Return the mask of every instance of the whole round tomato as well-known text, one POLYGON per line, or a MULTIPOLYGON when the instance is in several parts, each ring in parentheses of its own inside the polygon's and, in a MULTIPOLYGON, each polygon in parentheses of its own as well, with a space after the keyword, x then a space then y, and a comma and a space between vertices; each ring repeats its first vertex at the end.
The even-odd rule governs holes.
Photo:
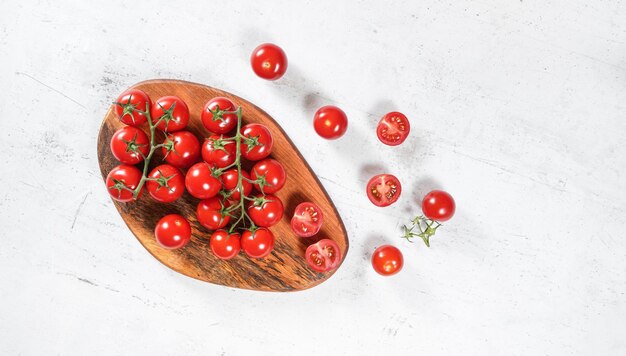
POLYGON ((139 126, 143 124, 147 121, 147 116, 143 113, 150 109, 151 105, 151 100, 145 92, 137 89, 129 89, 120 95, 115 103, 115 112, 120 121, 127 125, 135 126, 139 126))
POLYGON ((231 140, 225 139, 221 136, 216 135, 212 135, 205 140, 202 146, 202 156, 204 161, 219 168, 223 168, 228 166, 235 162, 236 158, 236 143, 231 140))
POLYGON ((370 201, 375 205, 379 207, 386 207, 396 202, 400 196, 402 189, 400 182, 396 177, 390 174, 380 174, 373 177, 368 181, 366 189, 367 189, 367 195, 370 201))
POLYGON ((422 210, 425 216, 430 219, 435 221, 442 222, 449 220, 455 214, 455 202, 452 196, 447 192, 439 190, 433 190, 425 196, 422 202, 422 210))
POLYGON ((171 132, 182 130, 187 126, 189 119, 189 109, 185 102, 175 96, 168 96, 160 98, 151 105, 151 117, 153 124, 155 124, 158 129, 162 131, 171 132))
POLYGON ((335 269, 341 261, 341 253, 338 245, 333 240, 327 239, 323 239, 318 242, 309 246, 306 250, 305 255, 306 263, 314 270, 318 272, 327 272, 335 269))
POLYGON ((226 210, 230 204, 228 200, 222 200, 217 197, 202 200, 198 205, 196 211, 198 222, 209 230, 215 230, 220 229, 227 225, 230 220, 230 216, 226 210))
POLYGON ((381 119, 377 127, 377 138, 383 143, 390 146, 397 146, 404 142, 410 131, 410 125, 409 121, 405 115, 399 112, 391 112, 384 115, 381 119))
POLYGON ((309 202, 303 202, 298 205, 291 220, 291 228, 298 236, 305 237, 311 237, 318 233, 323 223, 323 214, 320 208, 316 204, 309 202))
POLYGON ((277 160, 271 159, 267 159, 257 162, 251 171, 251 179, 260 181, 260 183, 255 183, 254 186, 258 191, 263 192, 267 194, 271 194, 275 193, 283 187, 286 181, 286 174, 284 168, 277 160))
POLYGON ((134 165, 143 161, 150 149, 150 141, 146 133, 142 130, 132 126, 124 126, 115 132, 110 143, 111 150, 115 158, 121 162, 130 165, 134 165))
POLYGON ((288 61, 285 52, 279 47, 270 43, 264 43, 255 48, 250 59, 252 68, 256 75, 264 79, 271 80, 277 80, 283 76, 287 69, 288 61))
MULTIPOLYGON (((222 181, 223 189, 231 193, 230 197, 234 200, 239 200, 241 196, 240 195, 240 189, 238 186, 238 181, 239 175, 237 169, 233 168, 226 171, 220 177, 222 181)), ((244 170, 242 170, 242 176, 247 179, 242 179, 243 192, 244 196, 249 196, 252 190, 252 184, 248 180, 250 179, 250 175, 244 170)))
POLYGON ((220 180, 216 175, 214 168, 205 162, 200 162, 189 168, 185 177, 185 186, 190 194, 196 198, 201 199, 207 199, 216 196, 222 188, 222 184, 220 180))
POLYGON ((179 131, 168 135, 163 143, 162 151, 166 162, 178 168, 187 168, 198 161, 200 154, 200 143, 194 134, 188 131, 179 131))
MULTIPOLYGON (((128 165, 119 165, 112 169, 107 176, 106 183, 107 189, 111 197, 115 200, 122 202, 128 202, 133 200, 134 191, 138 186, 143 175, 141 171, 137 167, 128 165)), ((138 196, 138 198, 141 194, 141 191, 138 196)))
POLYGON ((267 157, 271 153, 273 145, 273 139, 269 130, 266 126, 259 124, 248 124, 241 129, 241 133, 244 137, 241 144, 241 154, 247 159, 253 161, 257 161, 267 157))
POLYGON ((271 231, 262 227, 252 231, 248 230, 244 231, 241 237, 241 247, 248 257, 253 258, 263 258, 270 254, 273 249, 275 240, 271 231))
POLYGON ((282 201, 277 197, 273 195, 266 195, 264 198, 262 195, 258 195, 248 205, 248 214, 254 223, 259 226, 266 227, 270 227, 278 223, 283 216, 284 208, 282 201))
POLYGON ((232 233, 230 234, 226 231, 221 229, 214 231, 210 238, 210 248, 214 255, 218 258, 224 260, 228 260, 234 258, 239 252, 241 248, 240 237, 240 233, 232 233))
POLYGON ((188 221, 182 216, 178 214, 169 214, 160 219, 155 228, 155 237, 159 245, 167 249, 176 249, 184 247, 189 241, 191 237, 191 227, 188 221))
POLYGON ((204 107, 201 116, 202 123, 207 130, 213 133, 220 134, 227 133, 235 128, 237 124, 237 115, 234 113, 223 113, 226 111, 235 111, 236 109, 232 101, 223 97, 215 97, 207 102, 204 107))
POLYGON ((183 174, 176 168, 168 164, 163 164, 153 169, 148 176, 149 179, 146 183, 146 187, 150 195, 156 200, 160 202, 167 203, 173 202, 182 196, 185 190, 185 183, 183 174))
POLYGON ((377 248, 372 256, 372 264, 375 271, 381 275, 385 276, 389 276, 393 275, 397 273, 402 269, 403 265, 403 256, 400 250, 393 246, 389 245, 384 245, 377 248))
POLYGON ((319 108, 314 115, 314 128, 318 135, 324 138, 334 140, 332 139, 337 139, 344 135, 347 129, 348 123, 347 117, 343 110, 335 106, 330 105, 319 108))

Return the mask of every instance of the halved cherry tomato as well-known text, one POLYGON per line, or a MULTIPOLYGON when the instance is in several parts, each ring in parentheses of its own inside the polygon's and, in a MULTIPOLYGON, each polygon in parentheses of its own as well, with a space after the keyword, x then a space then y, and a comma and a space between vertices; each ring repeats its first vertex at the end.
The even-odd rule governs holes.
POLYGON ((314 115, 314 128, 318 135, 324 138, 332 140, 337 139, 344 135, 347 129, 348 123, 347 117, 343 110, 335 106, 330 105, 319 108, 314 115))
POLYGON ((201 116, 202 123, 207 130, 213 133, 220 134, 227 133, 235 128, 237 124, 237 115, 234 113, 224 113, 224 111, 235 111, 236 109, 233 103, 229 99, 222 97, 215 97, 207 102, 204 107, 201 116))
MULTIPOLYGON (((239 175, 237 169, 233 168, 226 171, 220 176, 224 190, 231 193, 230 198, 234 200, 240 200, 240 189, 238 186, 238 179, 239 175)), ((247 179, 242 179, 242 183, 243 191, 244 196, 249 196, 252 190, 252 184, 248 180, 250 179, 250 175, 244 170, 242 170, 242 176, 247 179)))
POLYGON ((239 252, 241 248, 240 237, 240 233, 232 233, 230 234, 226 231, 221 229, 214 231, 210 238, 210 248, 214 255, 218 258, 224 260, 228 260, 234 258, 239 252))
POLYGON ((165 145, 162 149, 163 154, 165 157, 165 161, 174 166, 180 168, 187 168, 198 161, 200 154, 200 143, 194 134, 188 131, 178 131, 168 135, 163 143, 165 145))
POLYGON ((267 127, 263 125, 254 123, 246 125, 241 129, 241 133, 243 136, 241 147, 241 154, 247 159, 253 161, 257 161, 267 157, 271 153, 273 145, 273 139, 271 133, 267 127))
POLYGON ((341 263, 341 252, 338 245, 333 240, 327 239, 323 239, 309 246, 306 250, 305 255, 306 261, 312 269, 318 272, 327 272, 335 269, 341 263))
POLYGON ((299 236, 304 237, 310 237, 318 233, 321 228, 323 221, 323 214, 320 208, 316 204, 309 202, 302 202, 296 208, 291 223, 292 230, 299 236))
POLYGON ((261 183, 255 183, 254 186, 258 191, 263 192, 267 194, 271 194, 275 193, 283 187, 286 181, 286 174, 284 168, 277 160, 271 159, 265 159, 255 164, 251 171, 251 180, 260 180, 261 183))
POLYGON ((172 132, 182 130, 187 126, 189 119, 189 109, 185 102, 181 99, 175 96, 168 96, 160 98, 151 105, 151 118, 153 123, 156 123, 156 127, 161 131, 172 132))
POLYGON ((264 198, 263 195, 257 195, 254 201, 251 201, 248 206, 248 214, 254 223, 259 226, 266 227, 270 227, 278 223, 283 216, 284 210, 282 201, 277 197, 273 195, 266 195, 264 198))
POLYGON ((384 115, 379 122, 377 129, 377 138, 383 143, 390 146, 394 146, 402 144, 410 133, 410 123, 406 116, 399 112, 391 112, 384 115))
POLYGON ((396 202, 401 194, 402 188, 399 180, 394 176, 390 174, 381 174, 373 177, 368 181, 366 189, 369 200, 375 205, 379 207, 386 207, 396 202))
POLYGON ((143 91, 136 89, 129 89, 121 94, 115 103, 115 111, 120 121, 127 125, 135 126, 139 126, 143 124, 147 121, 147 118, 143 112, 145 112, 151 108, 151 101, 148 95, 143 91))
POLYGON ((215 174, 214 168, 205 162, 201 162, 192 166, 187 172, 185 179, 185 185, 189 193, 196 198, 203 199, 207 199, 216 196, 222 188, 222 182, 215 174))
POLYGON ((274 44, 268 43, 264 43, 255 48, 250 59, 252 68, 256 75, 264 79, 271 80, 277 80, 283 76, 287 69, 288 61, 285 53, 281 48, 274 44))
POLYGON ((163 247, 169 249, 176 249, 184 247, 189 242, 191 235, 191 227, 188 221, 182 216, 178 214, 169 214, 160 219, 155 228, 155 233, 156 241, 163 247))
POLYGON ((425 196, 422 202, 422 210, 425 216, 430 219, 435 221, 442 222, 449 220, 455 214, 455 202, 452 196, 447 192, 439 190, 433 190, 425 196))
POLYGON ((150 149, 149 139, 146 133, 142 130, 132 126, 124 126, 115 132, 111 140, 110 145, 111 150, 115 158, 121 162, 126 164, 133 165, 137 164, 143 161, 150 149))
POLYGON ((236 142, 228 139, 223 139, 223 136, 212 135, 205 140, 202 146, 202 156, 204 161, 219 168, 223 168, 228 166, 235 162, 236 158, 236 142))
POLYGON ((275 239, 271 231, 262 227, 252 232, 249 230, 244 231, 241 237, 241 247, 248 257, 253 258, 263 258, 270 254, 274 247, 275 239))
POLYGON ((231 203, 227 200, 222 200, 217 197, 202 200, 198 205, 196 211, 198 222, 209 230, 215 230, 220 229, 227 225, 230 220, 230 215, 228 215, 226 210, 231 203))
POLYGON ((113 199, 122 202, 128 202, 133 200, 133 192, 137 187, 142 177, 142 172, 137 167, 128 165, 119 165, 112 169, 107 176, 106 182, 107 190, 113 199))
POLYGON ((393 275, 397 273, 402 269, 403 265, 403 256, 400 250, 393 246, 389 245, 384 245, 377 248, 374 252, 372 256, 372 265, 375 271, 380 274, 384 276, 389 276, 393 275))
POLYGON ((175 201, 182 196, 185 190, 185 185, 183 173, 173 166, 168 164, 164 164, 155 168, 149 173, 148 178, 155 179, 146 181, 146 187, 150 195, 157 201, 167 203, 175 201))

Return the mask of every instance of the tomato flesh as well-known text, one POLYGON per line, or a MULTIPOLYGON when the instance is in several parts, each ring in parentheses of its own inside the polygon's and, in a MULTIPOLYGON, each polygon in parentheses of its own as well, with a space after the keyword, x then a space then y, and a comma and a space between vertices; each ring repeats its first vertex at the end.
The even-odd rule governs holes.
POLYGON ((375 205, 379 207, 386 207, 396 202, 400 196, 402 189, 400 182, 396 177, 390 174, 381 174, 373 177, 367 182, 367 195, 370 201, 375 205))
POLYGON ((305 202, 299 204, 296 208, 293 216, 291 220, 291 226, 293 231, 300 237, 311 237, 318 233, 321 228, 324 219, 322 211, 316 204, 309 202, 305 202))
POLYGON ((305 253, 305 257, 308 264, 312 269, 318 272, 326 272, 336 269, 341 260, 341 253, 338 245, 333 241, 329 239, 323 239, 318 242, 309 246, 305 253))
POLYGON ((385 144, 391 146, 399 145, 405 141, 409 134, 410 130, 410 124, 406 116, 399 112, 390 112, 382 117, 377 127, 377 135, 380 141, 385 144))

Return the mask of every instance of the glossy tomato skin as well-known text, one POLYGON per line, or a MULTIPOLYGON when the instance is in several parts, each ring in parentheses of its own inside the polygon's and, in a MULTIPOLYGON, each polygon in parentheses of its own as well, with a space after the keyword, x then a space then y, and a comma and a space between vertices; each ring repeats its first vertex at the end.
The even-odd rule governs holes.
POLYGON ((322 226, 324 218, 322 210, 316 204, 309 202, 303 202, 298 205, 295 210, 294 215, 291 220, 291 228, 299 237, 311 237, 318 233, 322 226))
POLYGON ((162 152, 165 157, 166 162, 178 168, 188 168, 199 160, 200 154, 200 143, 194 134, 188 131, 179 131, 168 135, 164 142, 164 147, 162 148, 162 152))
POLYGON ((201 155, 204 161, 219 168, 223 168, 228 166, 235 162, 236 158, 236 143, 233 141, 222 141, 223 136, 212 135, 203 142, 201 155))
POLYGON ((288 62, 285 52, 281 48, 274 44, 269 43, 265 43, 256 47, 252 53, 250 61, 253 70, 257 76, 267 80, 276 80, 282 77, 287 70, 288 62))
POLYGON ((242 140, 241 149, 242 156, 252 161, 257 161, 266 158, 271 153, 273 146, 273 138, 268 128, 263 125, 254 123, 243 126, 241 130, 241 134, 246 137, 242 140), (246 141, 256 141, 257 145, 248 145, 246 141))
POLYGON ((430 219, 435 221, 442 222, 449 220, 454 215, 456 207, 453 197, 447 192, 440 190, 433 190, 425 196, 422 202, 422 210, 425 216, 430 219))
POLYGON ((222 184, 220 179, 214 175, 213 169, 207 162, 200 162, 189 168, 185 177, 185 187, 190 194, 196 198, 201 199, 207 199, 216 196, 222 188, 222 184))
POLYGON ((410 133, 410 123, 406 116, 399 112, 391 112, 384 115, 381 119, 377 127, 377 138, 383 143, 390 146, 397 146, 404 142, 410 133))
POLYGON ((366 188, 368 198, 373 204, 379 207, 386 207, 396 202, 400 196, 402 189, 400 181, 394 176, 390 174, 381 174, 373 177, 368 181, 366 188))
MULTIPOLYGON (((278 223, 283 216, 284 208, 282 201, 276 196, 267 194, 265 197, 265 201, 258 205, 254 202, 250 202, 248 206, 248 214, 255 224, 262 227, 270 227, 278 223)), ((255 197, 258 199, 262 198, 262 194, 255 197)))
POLYGON ((160 219, 155 228, 155 235, 157 243, 161 246, 167 249, 176 249, 184 247, 189 241, 191 237, 191 227, 188 221, 182 216, 178 214, 169 214, 160 219))
POLYGON ((262 227, 252 232, 249 230, 244 231, 241 237, 241 248, 248 257, 253 258, 264 258, 272 252, 274 246, 275 240, 274 236, 271 231, 262 227))
POLYGON ((181 130, 187 126, 189 119, 189 109, 185 102, 181 99, 175 96, 168 96, 160 98, 151 105, 151 118, 153 123, 157 123, 156 126, 160 131, 173 132, 181 130), (171 114, 167 114, 165 113, 171 110, 171 114), (166 115, 164 119, 159 121, 164 115, 166 115))
POLYGON ((151 197, 160 202, 167 203, 175 201, 181 197, 185 190, 185 186, 184 177, 181 171, 173 166, 168 164, 164 164, 155 168, 149 173, 148 178, 156 179, 158 180, 148 180, 146 183, 146 188, 151 196, 151 197))
POLYGON ((255 164, 251 172, 251 179, 256 180, 260 178, 266 181, 262 187, 257 183, 253 185, 259 192, 263 192, 267 194, 273 194, 280 190, 284 185, 286 181, 286 173, 281 163, 273 159, 265 159, 255 164))
POLYGON ((232 101, 223 97, 215 97, 207 102, 204 107, 201 116, 202 123, 207 130, 216 134, 224 134, 233 130, 237 124, 237 115, 234 113, 222 113, 220 117, 215 117, 213 113, 217 110, 224 111, 235 111, 236 108, 232 101))
POLYGON ((136 89, 129 89, 121 94, 117 99, 115 106, 115 111, 118 118, 125 124, 137 127, 147 122, 147 116, 141 112, 149 110, 152 104, 148 95, 143 91, 136 89))
MULTIPOLYGON (((106 183, 107 189, 110 195, 114 200, 122 202, 128 202, 133 200, 133 192, 125 189, 119 189, 115 188, 116 181, 121 183, 126 187, 132 190, 136 189, 142 177, 142 172, 137 167, 128 165, 119 165, 112 169, 107 176, 106 183)), ((138 197, 142 194, 140 193, 138 197)))
POLYGON ((131 126, 124 126, 115 132, 111 140, 110 145, 111 150, 115 158, 124 164, 133 165, 140 163, 148 153, 150 148, 150 142, 146 133, 141 129, 131 126))
MULTIPOLYGON (((225 190, 233 193, 229 196, 234 200, 240 200, 240 190, 237 185, 239 176, 236 168, 225 171, 220 177, 222 182, 223 188, 225 190)), ((252 190, 252 184, 245 179, 242 179, 242 183, 244 196, 249 196, 252 190)), ((244 178, 250 179, 250 175, 244 170, 241 170, 242 174, 244 178)))
POLYGON ((336 269, 339 265, 342 259, 339 247, 335 242, 329 239, 323 239, 311 245, 306 249, 305 256, 308 265, 317 272, 327 272, 336 269))
POLYGON ((229 201, 221 199, 217 197, 202 200, 198 205, 196 211, 198 222, 209 230, 215 230, 220 229, 226 226, 230 220, 230 216, 225 213, 224 209, 230 205, 229 201))
POLYGON ((210 248, 214 255, 218 258, 224 260, 228 260, 234 258, 238 254, 241 249, 241 245, 240 241, 241 235, 238 233, 232 233, 230 234, 226 231, 221 229, 213 232, 210 238, 210 248))
POLYGON ((348 120, 346 115, 343 110, 335 106, 329 105, 318 109, 314 116, 314 128, 318 135, 324 138, 331 140, 337 139, 344 135, 348 126, 348 120))
POLYGON ((375 271, 381 275, 385 276, 389 276, 393 275, 397 273, 402 269, 403 265, 403 256, 400 250, 393 246, 389 245, 384 245, 377 248, 374 252, 372 256, 372 265, 375 271))

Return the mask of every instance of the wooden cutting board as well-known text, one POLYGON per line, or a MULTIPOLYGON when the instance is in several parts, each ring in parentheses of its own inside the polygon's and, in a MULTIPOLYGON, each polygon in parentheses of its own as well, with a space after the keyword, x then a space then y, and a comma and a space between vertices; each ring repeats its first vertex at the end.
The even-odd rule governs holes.
MULTIPOLYGON (((277 238, 273 252, 264 259, 250 259, 242 252, 232 260, 225 261, 215 258, 209 248, 210 231, 198 223, 195 212, 199 200, 186 193, 178 201, 168 204, 156 202, 145 192, 138 201, 127 203, 113 202, 123 219, 142 245, 158 260, 168 267, 184 275, 211 283, 238 288, 267 291, 295 291, 314 287, 328 278, 335 272, 317 273, 308 267, 304 258, 307 246, 323 238, 332 239, 338 244, 344 258, 348 250, 349 244, 345 227, 334 205, 313 171, 284 131, 267 113, 246 100, 224 91, 199 84, 175 80, 150 80, 132 86, 147 93, 153 101, 163 96, 171 95, 178 96, 187 103, 190 111, 189 131, 193 132, 199 139, 210 136, 201 123, 200 115, 205 103, 212 98, 218 96, 227 97, 243 110, 243 123, 261 123, 269 128, 274 138, 274 144, 271 156, 282 163, 287 174, 287 183, 276 195, 285 203, 285 213, 283 219, 270 229, 277 238), (192 228, 192 239, 182 250, 167 250, 157 244, 154 237, 154 227, 160 218, 171 213, 180 213, 190 221, 192 228), (312 201, 323 210, 324 221, 321 231, 313 238, 302 238, 294 234, 290 227, 290 220, 297 205, 305 201, 312 201)), ((98 137, 98 155, 102 177, 106 179, 108 172, 120 163, 113 157, 109 146, 112 135, 123 125, 116 117, 112 105, 104 118, 98 137)), ((163 162, 158 149, 151 162, 151 168, 163 162)), ((160 132, 157 143, 165 138, 160 132)))

